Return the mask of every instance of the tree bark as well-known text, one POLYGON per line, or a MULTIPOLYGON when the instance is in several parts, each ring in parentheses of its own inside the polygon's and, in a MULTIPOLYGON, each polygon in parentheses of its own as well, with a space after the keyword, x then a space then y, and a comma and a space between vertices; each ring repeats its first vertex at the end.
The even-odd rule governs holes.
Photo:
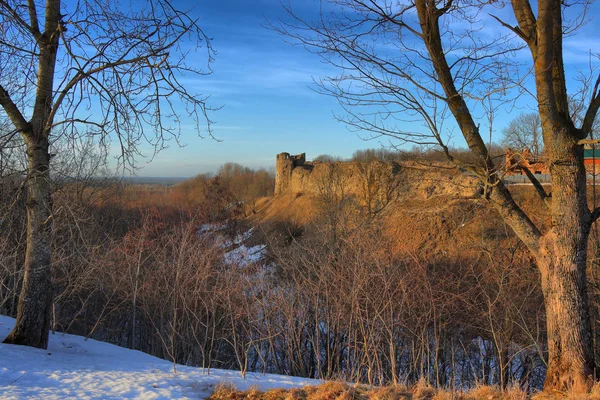
POLYGON ((4 341, 4 343, 24 345, 47 349, 51 306, 52 302, 51 261, 52 209, 51 191, 49 179, 49 146, 48 141, 44 136, 27 141, 28 166, 27 187, 28 200, 26 204, 28 220, 27 225, 27 245, 23 283, 19 299, 15 328, 4 341))
MULTIPOLYGON (((54 76, 61 28, 60 0, 47 0, 45 8, 44 34, 37 34, 38 21, 32 13, 36 41, 39 49, 35 102, 30 122, 25 122, 22 114, 15 108, 9 107, 9 116, 24 138, 27 150, 28 167, 27 182, 27 243, 23 283, 20 295, 15 326, 4 342, 47 349, 50 323, 52 299, 51 255, 52 237, 52 205, 49 169, 50 165, 49 142, 50 131, 53 123, 51 110, 53 102, 54 76)), ((0 93, 0 103, 15 106, 8 101, 8 93, 0 93)))
POLYGON ((548 151, 553 193, 551 214, 552 218, 552 228, 541 241, 541 253, 536 257, 541 275, 547 323, 548 347, 548 369, 545 384, 545 390, 568 390, 581 393, 588 391, 593 383, 594 360, 590 317, 589 313, 586 274, 587 250, 591 219, 586 196, 586 175, 583 163, 583 147, 572 140, 559 140, 567 135, 555 135, 555 145, 548 151))

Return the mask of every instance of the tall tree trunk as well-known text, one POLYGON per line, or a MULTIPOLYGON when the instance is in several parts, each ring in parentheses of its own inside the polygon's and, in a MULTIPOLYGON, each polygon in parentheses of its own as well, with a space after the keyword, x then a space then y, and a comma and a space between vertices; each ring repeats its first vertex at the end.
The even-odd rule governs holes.
MULTIPOLYGON (((512 3, 520 28, 520 34, 530 46, 534 63, 537 97, 546 154, 550 166, 552 189, 551 211, 552 229, 543 235, 527 215, 516 204, 505 186, 493 177, 487 178, 494 187, 489 197, 492 204, 536 258, 541 275, 547 321, 549 360, 545 389, 584 392, 591 388, 593 367, 592 337, 588 306, 586 276, 587 249, 591 218, 586 195, 586 175, 583 163, 583 146, 576 143, 585 136, 575 128, 568 112, 568 101, 562 56, 561 0, 538 0, 538 18, 536 22, 530 3, 525 0, 516 0, 512 3)), ((419 0, 416 5, 425 41, 440 83, 447 95, 449 108, 456 120, 470 149, 479 157, 484 171, 494 171, 494 166, 466 103, 454 84, 454 78, 444 53, 438 22, 445 9, 437 9, 435 1, 419 0)))
POLYGON ((49 144, 47 138, 40 135, 35 139, 27 140, 28 169, 27 184, 28 199, 26 204, 28 220, 27 231, 27 244, 24 275, 17 311, 17 318, 15 327, 3 343, 25 345, 47 349, 52 299, 51 267, 52 204, 49 177, 49 144))
POLYGON ((591 217, 587 202, 586 189, 586 175, 583 163, 583 147, 572 140, 561 140, 557 138, 552 149, 547 149, 550 162, 552 185, 552 228, 542 239, 542 250, 537 258, 541 275, 547 323, 548 347, 548 369, 545 384, 545 390, 570 390, 576 392, 585 392, 592 386, 594 365, 591 328, 588 303, 586 273, 587 251, 591 217))
MULTIPOLYGON (((52 129, 53 119, 51 112, 53 101, 54 78, 61 26, 60 0, 45 0, 44 34, 34 33, 39 50, 37 71, 36 94, 31 120, 27 123, 16 108, 10 108, 9 115, 22 134, 27 148, 28 167, 27 182, 27 244, 23 283, 19 299, 16 324, 13 330, 5 340, 5 343, 19 344, 42 348, 47 348, 52 304, 51 254, 52 236, 52 205, 49 169, 50 164, 49 143, 50 130, 52 129)), ((34 11, 30 17, 37 28, 37 17, 34 11)))

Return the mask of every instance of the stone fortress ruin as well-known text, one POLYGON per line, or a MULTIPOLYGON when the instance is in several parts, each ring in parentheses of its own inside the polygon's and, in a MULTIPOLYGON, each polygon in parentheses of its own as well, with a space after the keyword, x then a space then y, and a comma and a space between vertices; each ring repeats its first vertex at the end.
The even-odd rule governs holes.
POLYGON ((277 155, 276 162, 276 174, 275 195, 317 195, 335 192, 367 199, 376 199, 381 200, 389 197, 401 199, 421 198, 425 199, 437 196, 470 197, 474 195, 481 189, 477 179, 463 174, 456 168, 444 163, 426 164, 415 161, 397 162, 374 161, 368 162, 307 162, 305 152, 295 156, 285 152, 277 155))

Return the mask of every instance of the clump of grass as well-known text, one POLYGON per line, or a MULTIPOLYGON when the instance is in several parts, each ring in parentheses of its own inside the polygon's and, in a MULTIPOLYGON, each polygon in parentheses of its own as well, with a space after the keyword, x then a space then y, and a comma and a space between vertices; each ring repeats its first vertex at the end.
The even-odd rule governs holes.
POLYGON ((215 386, 213 392, 209 398, 213 400, 234 400, 241 399, 241 393, 237 391, 236 387, 232 383, 224 382, 215 386))
POLYGON ((435 395, 432 400, 458 400, 462 399, 461 395, 457 392, 444 389, 438 389, 435 395))
POLYGON ((246 391, 239 391, 231 384, 225 383, 217 386, 209 398, 209 400, 306 400, 306 393, 300 389, 289 390, 281 389, 274 389, 266 391, 261 391, 256 386, 246 391))
POLYGON ((504 391, 500 390, 500 388, 493 386, 487 386, 481 385, 467 392, 462 398, 466 400, 526 400, 530 399, 529 395, 524 391, 517 387, 511 387, 504 391))
POLYGON ((375 388, 370 391, 368 395, 369 400, 397 400, 412 399, 412 394, 410 390, 405 386, 395 385, 375 388))
POLYGON ((304 389, 307 394, 306 400, 368 400, 368 398, 365 390, 358 386, 351 386, 342 382, 327 382, 321 385, 306 387, 304 389))
POLYGON ((432 400, 436 394, 437 390, 421 379, 413 388, 413 399, 418 400, 432 400))
POLYGON ((598 382, 594 384, 591 390, 588 398, 591 400, 600 400, 600 382, 598 382))
POLYGON ((511 400, 527 400, 530 398, 528 394, 523 390, 519 387, 513 386, 508 389, 505 393, 506 397, 504 398, 511 400))
POLYGON ((496 388, 491 386, 486 386, 482 385, 476 387, 465 393, 463 398, 466 400, 493 400, 502 399, 502 392, 496 388))

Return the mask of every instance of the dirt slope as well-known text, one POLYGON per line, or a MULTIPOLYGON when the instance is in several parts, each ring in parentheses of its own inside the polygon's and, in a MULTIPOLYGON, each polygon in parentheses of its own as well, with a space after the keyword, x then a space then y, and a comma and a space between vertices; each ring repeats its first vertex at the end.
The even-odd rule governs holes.
MULTIPOLYGON (((442 254, 452 256, 476 251, 482 242, 501 241, 513 236, 510 230, 484 200, 465 199, 451 195, 427 197, 418 194, 412 199, 405 195, 389 204, 387 208, 374 218, 374 222, 395 239, 398 252, 425 255, 442 254)), ((300 195, 285 194, 280 196, 263 198, 259 201, 256 214, 249 218, 251 223, 268 227, 277 222, 291 222, 295 224, 304 225, 316 220, 320 214, 319 196, 306 194, 300 195)), ((532 215, 534 221, 542 226, 548 222, 544 220, 543 205, 536 196, 532 188, 525 186, 516 186, 512 188, 516 201, 532 215)))

